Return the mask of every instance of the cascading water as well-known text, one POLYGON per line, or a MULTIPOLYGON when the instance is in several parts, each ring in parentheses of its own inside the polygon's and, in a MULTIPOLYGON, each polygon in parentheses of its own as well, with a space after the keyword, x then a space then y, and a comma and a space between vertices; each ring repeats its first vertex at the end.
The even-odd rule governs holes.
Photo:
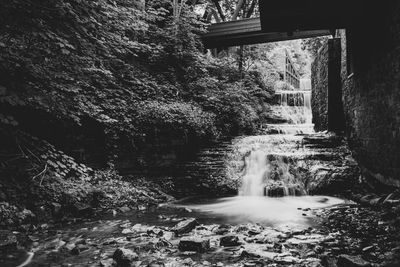
POLYGON ((242 179, 242 184, 238 194, 241 196, 268 196, 272 197, 293 196, 306 195, 305 190, 301 184, 297 181, 295 177, 290 171, 290 165, 286 158, 284 155, 269 155, 265 152, 261 150, 253 150, 245 159, 245 170, 242 179))
POLYGON ((226 155, 226 176, 233 181, 240 181, 238 196, 205 201, 205 203, 199 202, 195 204, 185 203, 185 207, 206 213, 210 218, 218 218, 227 223, 238 223, 255 222, 276 227, 310 227, 310 221, 298 209, 305 208, 318 208, 343 203, 340 199, 322 196, 307 196, 303 180, 304 176, 304 170, 308 168, 303 159, 311 156, 313 152, 302 147, 302 133, 313 133, 311 121, 311 91, 283 91, 278 93, 280 97, 280 104, 272 107, 272 112, 280 112, 282 117, 286 118, 289 123, 284 125, 271 125, 282 129, 278 133, 255 136, 238 137, 233 141, 232 150, 226 155))
MULTIPOLYGON (((262 147, 258 142, 258 147, 251 147, 250 153, 244 158, 244 173, 242 177, 242 184, 238 195, 245 196, 268 196, 273 197, 306 195, 306 191, 301 183, 291 171, 291 164, 288 159, 291 155, 279 155, 279 147, 271 145, 262 147)), ((284 138, 293 134, 303 133, 305 128, 309 128, 307 132, 312 132, 311 91, 281 91, 276 93, 280 96, 280 105, 275 107, 281 111, 281 114, 292 124, 277 125, 280 129, 280 136, 284 138)), ((271 139, 271 136, 266 136, 266 139, 271 139)))
POLYGON ((276 94, 278 96, 279 106, 273 106, 273 112, 274 112, 287 121, 287 123, 283 124, 269 124, 268 127, 273 129, 277 132, 285 134, 308 134, 313 132, 312 116, 311 107, 311 90, 300 90, 294 91, 286 90, 284 91, 277 91, 276 94))
POLYGON ((263 187, 265 176, 269 170, 270 166, 267 162, 267 154, 264 152, 259 150, 257 151, 252 151, 249 156, 245 158, 246 172, 243 178, 242 186, 240 190, 239 195, 244 196, 264 196, 264 187, 263 187))

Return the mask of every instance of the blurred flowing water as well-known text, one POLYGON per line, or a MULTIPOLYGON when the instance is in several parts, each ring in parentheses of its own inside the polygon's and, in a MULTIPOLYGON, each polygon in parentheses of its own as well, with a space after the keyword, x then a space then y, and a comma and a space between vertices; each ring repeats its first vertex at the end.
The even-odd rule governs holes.
POLYGON ((288 124, 268 125, 280 129, 273 134, 241 137, 233 141, 233 150, 227 158, 227 175, 232 179, 240 181, 240 187, 238 191, 238 196, 211 200, 198 200, 194 203, 186 203, 186 207, 208 214, 212 217, 223 218, 225 223, 259 223, 276 227, 288 226, 293 227, 307 227, 313 224, 309 214, 304 214, 304 210, 326 207, 343 203, 342 199, 324 196, 308 196, 306 187, 296 170, 303 167, 296 159, 308 156, 314 152, 302 148, 303 135, 313 133, 311 105, 311 91, 282 91, 277 93, 280 97, 280 104, 273 107, 274 111, 280 113, 281 117, 287 120, 288 124))

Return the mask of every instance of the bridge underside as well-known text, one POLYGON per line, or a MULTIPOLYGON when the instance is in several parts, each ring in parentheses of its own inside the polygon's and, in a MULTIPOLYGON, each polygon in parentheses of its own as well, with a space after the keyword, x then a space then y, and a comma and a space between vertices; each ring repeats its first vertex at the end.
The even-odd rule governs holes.
POLYGON ((247 19, 214 24, 210 25, 208 33, 203 36, 203 42, 206 48, 212 48, 232 46, 247 45, 261 43, 273 42, 296 39, 316 37, 330 34, 329 30, 311 30, 287 32, 270 32, 266 33, 262 31, 261 26, 260 18, 254 18, 250 19, 247 19))
POLYGON ((390 8, 397 0, 386 0, 384 5, 382 1, 348 0, 336 0, 332 1, 312 0, 277 0, 273 1, 267 0, 259 0, 260 18, 249 19, 211 24, 208 32, 202 37, 206 48, 210 48, 232 46, 297 39, 328 35, 336 29, 344 28, 361 27, 365 23, 379 18, 384 9, 390 8))

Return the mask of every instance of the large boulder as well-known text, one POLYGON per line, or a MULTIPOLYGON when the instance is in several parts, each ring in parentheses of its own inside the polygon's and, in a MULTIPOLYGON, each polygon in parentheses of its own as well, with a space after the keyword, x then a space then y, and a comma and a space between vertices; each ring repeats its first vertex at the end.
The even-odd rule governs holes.
POLYGON ((171 230, 176 234, 178 235, 190 232, 191 231, 198 225, 198 223, 195 218, 190 218, 185 220, 184 220, 175 225, 171 230))
POLYGON ((238 237, 234 235, 229 235, 221 237, 220 241, 220 245, 225 247, 238 246, 241 244, 238 237))

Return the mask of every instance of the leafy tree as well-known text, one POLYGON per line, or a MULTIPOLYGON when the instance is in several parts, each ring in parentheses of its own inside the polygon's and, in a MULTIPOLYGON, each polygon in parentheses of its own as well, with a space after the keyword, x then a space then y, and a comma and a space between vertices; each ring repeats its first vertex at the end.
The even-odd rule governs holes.
POLYGON ((311 54, 313 58, 315 58, 320 48, 326 44, 329 38, 328 36, 324 36, 320 37, 304 39, 302 41, 302 49, 304 50, 308 50, 311 54))

